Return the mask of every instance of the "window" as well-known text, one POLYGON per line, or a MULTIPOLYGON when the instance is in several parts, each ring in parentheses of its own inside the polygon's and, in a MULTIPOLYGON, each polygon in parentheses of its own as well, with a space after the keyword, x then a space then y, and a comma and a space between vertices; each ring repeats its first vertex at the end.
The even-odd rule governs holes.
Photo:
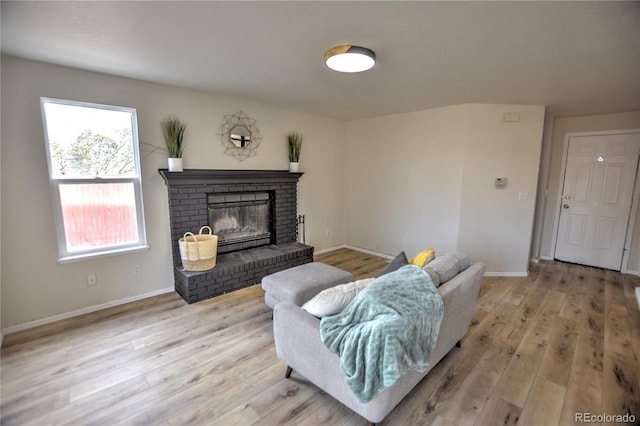
POLYGON ((41 98, 45 138, 59 250, 59 261, 63 262, 110 254, 121 253, 146 248, 146 238, 143 213, 136 113, 135 109, 45 98, 41 98))

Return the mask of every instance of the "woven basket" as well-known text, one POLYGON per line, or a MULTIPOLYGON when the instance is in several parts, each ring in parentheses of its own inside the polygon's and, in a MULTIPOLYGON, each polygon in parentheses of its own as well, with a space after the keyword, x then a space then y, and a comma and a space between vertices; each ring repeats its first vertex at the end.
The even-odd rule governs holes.
POLYGON ((179 247, 183 268, 187 271, 203 271, 211 269, 216 266, 218 236, 212 234, 212 229, 208 226, 203 226, 200 230, 198 236, 190 232, 185 233, 183 237, 179 239, 179 247), (209 234, 203 234, 204 229, 208 229, 209 234))

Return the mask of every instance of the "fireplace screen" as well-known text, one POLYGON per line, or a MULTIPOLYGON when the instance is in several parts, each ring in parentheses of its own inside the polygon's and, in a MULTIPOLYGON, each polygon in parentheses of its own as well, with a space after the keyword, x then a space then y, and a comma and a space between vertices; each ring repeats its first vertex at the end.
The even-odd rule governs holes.
POLYGON ((222 253, 260 246, 271 243, 271 198, 269 192, 259 193, 242 193, 212 194, 208 196, 208 208, 209 224, 214 232, 218 237, 218 252, 222 253))

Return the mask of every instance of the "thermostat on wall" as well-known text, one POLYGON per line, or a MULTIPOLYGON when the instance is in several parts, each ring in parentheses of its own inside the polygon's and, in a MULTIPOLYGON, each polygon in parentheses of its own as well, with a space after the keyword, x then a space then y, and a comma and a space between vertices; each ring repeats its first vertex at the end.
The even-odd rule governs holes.
POLYGON ((503 178, 496 178, 495 181, 495 188, 498 189, 505 189, 507 186, 508 179, 505 177, 501 177, 503 178))

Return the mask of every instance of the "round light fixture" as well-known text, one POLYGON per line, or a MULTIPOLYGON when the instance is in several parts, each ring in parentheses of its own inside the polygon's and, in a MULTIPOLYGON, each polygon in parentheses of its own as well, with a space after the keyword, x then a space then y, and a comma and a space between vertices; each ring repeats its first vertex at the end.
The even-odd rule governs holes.
POLYGON ((375 53, 371 50, 364 47, 347 45, 343 45, 329 49, 325 54, 325 62, 328 67, 336 71, 350 73, 362 72, 371 69, 375 64, 375 53))

